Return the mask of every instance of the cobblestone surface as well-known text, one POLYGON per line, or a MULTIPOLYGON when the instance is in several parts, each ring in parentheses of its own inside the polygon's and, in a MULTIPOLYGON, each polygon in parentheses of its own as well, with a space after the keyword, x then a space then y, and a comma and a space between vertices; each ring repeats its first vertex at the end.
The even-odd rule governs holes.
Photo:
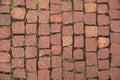
POLYGON ((0 0, 0 80, 120 80, 120 0, 0 0))

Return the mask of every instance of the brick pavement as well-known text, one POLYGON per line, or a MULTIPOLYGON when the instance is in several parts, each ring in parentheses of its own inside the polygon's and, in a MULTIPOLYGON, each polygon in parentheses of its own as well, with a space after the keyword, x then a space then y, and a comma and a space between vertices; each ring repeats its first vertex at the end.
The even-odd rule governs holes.
POLYGON ((0 80, 120 80, 120 0, 0 0, 0 80))

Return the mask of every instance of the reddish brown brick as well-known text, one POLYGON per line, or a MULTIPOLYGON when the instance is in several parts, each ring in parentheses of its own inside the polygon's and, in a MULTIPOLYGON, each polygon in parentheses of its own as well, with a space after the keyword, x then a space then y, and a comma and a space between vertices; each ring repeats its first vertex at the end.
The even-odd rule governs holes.
POLYGON ((16 5, 25 5, 25 1, 24 0, 18 1, 20 0, 13 0, 13 3, 16 5))
POLYGON ((120 32, 120 26, 119 28, 120 24, 120 20, 110 20, 110 26, 112 31, 115 32, 120 32))
POLYGON ((75 69, 77 72, 81 72, 85 71, 85 62, 83 61, 79 62, 75 62, 75 69))
POLYGON ((12 52, 12 56, 16 58, 19 57, 24 57, 24 49, 22 48, 15 48, 13 47, 11 48, 12 52), (18 53, 19 53, 19 54, 18 55, 18 53))
POLYGON ((98 4, 98 13, 99 13, 103 14, 108 13, 108 6, 105 4, 98 4))
POLYGON ((83 36, 75 36, 74 39, 74 47, 80 48, 84 46, 84 43, 83 36))
POLYGON ((6 14, 0 14, 0 25, 10 25, 11 21, 10 19, 10 15, 6 14))
POLYGON ((4 4, 9 5, 10 4, 10 0, 1 0, 1 3, 4 4))
POLYGON ((62 64, 62 61, 60 56, 53 56, 52 59, 52 67, 55 68, 61 68, 62 64))
POLYGON ((26 55, 25 53, 26 57, 27 58, 32 58, 37 56, 37 48, 35 47, 26 47, 25 51, 26 55))
POLYGON ((13 22, 12 25, 12 33, 15 34, 24 34, 25 32, 24 28, 25 28, 24 24, 25 25, 23 21, 16 21, 18 22, 13 22))
POLYGON ((48 70, 39 70, 38 73, 38 80, 50 80, 50 71, 48 70))
POLYGON ((98 33, 97 28, 96 26, 95 26, 85 26, 85 29, 86 37, 97 37, 97 31, 98 33))
POLYGON ((84 17, 83 14, 83 12, 74 12, 74 22, 82 22, 84 17))
POLYGON ((61 0, 50 0, 52 4, 53 3, 56 4, 60 4, 61 2, 61 0))
POLYGON ((66 72, 65 70, 63 77, 64 75, 64 80, 74 80, 74 73, 72 72, 66 72))
POLYGON ((98 4, 99 3, 107 2, 109 0, 97 0, 98 4))
POLYGON ((109 60, 98 60, 98 68, 101 69, 107 69, 109 66, 109 60))
POLYGON ((116 44, 112 43, 110 49, 111 54, 120 54, 120 45, 118 44, 116 44))
POLYGON ((12 59, 12 67, 15 68, 17 67, 18 68, 24 67, 24 58, 16 58, 12 59))
POLYGON ((28 10, 28 11, 26 15, 27 23, 33 23, 37 22, 37 11, 35 10, 28 10))
POLYGON ((77 34, 83 34, 84 32, 83 25, 82 21, 81 23, 74 23, 74 33, 77 34))
POLYGON ((104 36, 108 36, 109 34, 109 26, 100 26, 96 29, 98 29, 98 35, 104 36))
POLYGON ((110 0, 108 1, 110 9, 120 9, 120 4, 119 6, 120 2, 119 0, 113 0, 115 1, 110 0))
POLYGON ((73 30, 72 26, 63 26, 62 29, 62 34, 66 36, 73 35, 73 30))
POLYGON ((50 13, 51 11, 51 14, 56 14, 61 13, 61 5, 51 4, 50 8, 51 7, 50 13))
POLYGON ((36 72, 36 66, 37 62, 36 64, 37 60, 35 59, 29 59, 27 60, 26 61, 26 67, 27 71, 34 72, 36 72))
POLYGON ((42 49, 44 50, 39 50, 39 56, 50 55, 50 49, 42 49))
POLYGON ((97 47, 97 42, 96 38, 87 38, 86 41, 86 50, 89 51, 96 51, 97 47))
POLYGON ((50 12, 49 11, 45 11, 41 10, 39 11, 38 11, 39 23, 49 23, 50 12))
POLYGON ((73 53, 73 55, 74 59, 78 60, 82 60, 83 58, 83 50, 81 49, 75 49, 73 53))
POLYGON ((37 42, 36 44, 36 35, 27 35, 29 36, 25 36, 25 45, 28 46, 36 46, 37 42))
POLYGON ((53 69, 52 72, 52 79, 55 80, 62 80, 62 78, 61 69, 53 69))
POLYGON ((72 12, 63 12, 62 16, 63 18, 63 24, 68 24, 73 23, 73 19, 72 12))
POLYGON ((11 71, 11 67, 10 63, 0 63, 0 71, 5 72, 10 72, 11 71))
POLYGON ((66 70, 73 70, 74 68, 74 63, 72 62, 63 61, 63 69, 66 70))
POLYGON ((0 40, 0 51, 10 51, 10 40, 0 40))
POLYGON ((43 9, 49 9, 49 0, 40 0, 40 3, 38 4, 38 8, 43 9))
POLYGON ((57 45, 61 45, 61 34, 53 34, 55 35, 51 35, 51 44, 57 45))
POLYGON ((14 18, 19 19, 24 19, 26 11, 25 8, 13 8, 11 12, 11 16, 14 18))
POLYGON ((13 72, 13 77, 21 78, 25 78, 25 70, 23 69, 15 69, 13 72))
POLYGON ((39 58, 39 60, 38 65, 39 69, 43 69, 50 68, 50 58, 48 57, 42 57, 44 58, 39 58))
POLYGON ((96 14, 94 13, 88 13, 84 15, 84 18, 85 24, 94 25, 96 25, 96 14))
POLYGON ((13 36, 12 39, 13 46, 16 46, 14 47, 19 46, 23 46, 24 44, 24 36, 13 36))
POLYGON ((109 79, 109 71, 107 70, 105 71, 99 71, 98 76, 99 76, 99 80, 105 80, 109 79))
POLYGON ((83 1, 81 0, 74 0, 74 10, 83 10, 83 1))
POLYGON ((38 34, 41 35, 50 35, 50 25, 48 24, 40 24, 38 30, 38 34))
POLYGON ((39 45, 38 43, 39 48, 49 48, 50 46, 50 40, 49 36, 41 36, 39 39, 39 45))
POLYGON ((61 22, 62 21, 62 17, 61 14, 57 14, 59 15, 51 15, 50 17, 50 21, 56 23, 61 22))
POLYGON ((96 3, 86 3, 85 6, 85 11, 88 12, 96 12, 97 8, 97 7, 96 3))
POLYGON ((108 25, 109 23, 109 17, 105 15, 98 15, 98 25, 108 25))
POLYGON ((64 47, 67 46, 68 46, 72 45, 73 41, 72 36, 63 36, 62 39, 62 43, 64 47))
POLYGON ((96 53, 90 52, 89 54, 87 51, 86 56, 86 64, 89 65, 96 65, 97 63, 97 57, 96 53))
POLYGON ((110 75, 112 80, 119 80, 120 78, 119 73, 120 75, 120 69, 118 68, 112 68, 110 71, 110 75))
POLYGON ((75 74, 75 80, 80 80, 78 79, 82 80, 85 80, 85 75, 81 74, 75 74))
POLYGON ((37 32, 37 28, 36 24, 27 24, 26 27, 26 34, 36 34, 37 32))
POLYGON ((37 80, 37 73, 33 72, 32 73, 28 73, 27 80, 37 80))
POLYGON ((65 58, 70 59, 72 59, 72 46, 67 47, 63 48, 63 56, 62 54, 63 59, 67 59, 65 58))
POLYGON ((51 24, 51 32, 55 33, 60 32, 61 32, 61 26, 63 25, 59 24, 51 24))
POLYGON ((101 59, 105 59, 109 57, 109 49, 107 48, 103 48, 105 49, 99 49, 98 54, 98 58, 101 59))
POLYGON ((89 67, 86 67, 86 73, 87 71, 86 76, 88 78, 97 77, 98 73, 98 71, 97 67, 93 66, 89 67))
POLYGON ((111 58, 112 56, 111 62, 111 66, 114 66, 112 67, 116 66, 120 66, 120 60, 119 62, 120 58, 120 55, 112 55, 111 58))
POLYGON ((72 5, 71 1, 66 2, 68 1, 64 1, 60 4, 62 4, 62 11, 71 11, 72 9, 72 5))
POLYGON ((110 35, 111 39, 111 43, 118 43, 119 45, 120 41, 120 33, 111 33, 110 35))
POLYGON ((36 0, 26 0, 26 7, 32 9, 36 9, 36 0))
POLYGON ((0 13, 9 13, 10 11, 10 7, 5 5, 0 5, 0 13))
POLYGON ((1 38, 6 38, 10 37, 11 32, 10 31, 10 27, 5 26, 1 26, 3 27, 0 27, 0 38, 3 39, 1 38))
POLYGON ((96 0, 83 0, 86 2, 96 2, 96 0))
POLYGON ((98 46, 99 48, 103 48, 109 46, 109 39, 104 37, 99 37, 98 40, 98 46))
POLYGON ((0 74, 0 79, 3 80, 10 80, 11 79, 11 75, 9 74, 0 74))
POLYGON ((119 10, 115 10, 111 9, 109 11, 110 19, 120 19, 120 14, 119 16, 120 12, 119 10))
POLYGON ((62 50, 62 47, 60 46, 52 46, 52 52, 51 50, 52 54, 57 55, 57 54, 61 54, 62 50))

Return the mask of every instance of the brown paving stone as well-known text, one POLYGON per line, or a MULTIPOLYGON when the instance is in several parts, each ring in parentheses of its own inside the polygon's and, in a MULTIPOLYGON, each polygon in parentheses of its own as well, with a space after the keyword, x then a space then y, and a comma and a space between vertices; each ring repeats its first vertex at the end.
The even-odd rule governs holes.
POLYGON ((10 67, 11 69, 10 63, 0 63, 0 71, 5 72, 10 72, 11 71, 10 67))
POLYGON ((24 36, 13 36, 12 39, 13 46, 23 46, 24 44, 24 36))
POLYGON ((120 79, 119 72, 120 74, 120 69, 118 68, 112 68, 110 71, 111 79, 113 80, 117 80, 118 79, 119 80, 120 79))
POLYGON ((104 80, 109 79, 109 71, 107 70, 105 71, 100 71, 98 72, 99 78, 99 80, 104 80))
POLYGON ((60 56, 53 56, 52 59, 52 67, 55 68, 61 68, 62 64, 62 61, 60 56))
POLYGON ((0 51, 10 51, 10 40, 0 40, 0 51))
POLYGON ((8 14, 0 14, 0 25, 10 25, 11 21, 10 19, 10 15, 8 14))
POLYGON ((16 58, 19 57, 24 57, 24 48, 16 48, 13 47, 11 48, 12 52, 12 56, 16 58), (18 53, 19 53, 19 54, 18 55, 18 53))
POLYGON ((10 7, 5 5, 0 5, 0 13, 10 13, 10 7))
POLYGON ((24 34, 25 32, 24 27, 25 29, 25 25, 23 21, 16 21, 18 22, 13 22, 12 25, 12 33, 15 34, 24 34))
POLYGON ((25 78, 25 70, 23 69, 15 69, 13 72, 13 77, 24 78, 25 78))
POLYGON ((11 12, 11 16, 16 19, 24 19, 25 18, 25 14, 26 12, 25 8, 13 8, 11 12))
POLYGON ((17 67, 18 68, 24 67, 24 58, 16 58, 12 59, 12 67, 15 68, 17 67))
POLYGON ((40 58, 38 64, 39 69, 43 69, 50 68, 50 58, 48 57, 43 57, 45 58, 40 58))
POLYGON ((0 27, 0 38, 6 38, 10 37, 11 32, 10 31, 10 27, 5 26, 1 26, 3 27, 0 27))
POLYGON ((37 73, 33 72, 32 73, 28 73, 28 75, 27 80, 37 80, 37 73))
POLYGON ((39 70, 38 73, 38 80, 50 80, 50 71, 48 70, 39 70), (44 74, 46 75, 43 75, 44 74))
POLYGON ((36 72, 36 66, 37 60, 35 59, 29 59, 27 60, 26 61, 26 67, 27 71, 34 72, 36 72))
POLYGON ((26 15, 27 23, 33 23, 37 22, 37 11, 35 10, 28 10, 28 11, 26 15))
POLYGON ((11 75, 9 74, 0 74, 0 79, 3 80, 10 80, 11 79, 11 75))
POLYGON ((55 80, 62 80, 62 78, 61 75, 62 77, 61 70, 62 69, 53 69, 52 72, 52 79, 55 80))
POLYGON ((35 47, 26 47, 25 51, 26 55, 25 53, 26 57, 27 58, 32 58, 37 56, 37 48, 35 47))
POLYGON ((26 0, 26 7, 32 9, 36 9, 36 0, 26 0))

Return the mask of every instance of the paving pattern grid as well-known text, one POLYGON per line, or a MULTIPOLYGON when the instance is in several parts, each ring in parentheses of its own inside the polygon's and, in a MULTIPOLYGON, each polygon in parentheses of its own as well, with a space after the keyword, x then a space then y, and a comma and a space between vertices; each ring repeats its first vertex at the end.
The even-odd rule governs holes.
POLYGON ((0 0, 0 80, 120 80, 120 0, 0 0))

